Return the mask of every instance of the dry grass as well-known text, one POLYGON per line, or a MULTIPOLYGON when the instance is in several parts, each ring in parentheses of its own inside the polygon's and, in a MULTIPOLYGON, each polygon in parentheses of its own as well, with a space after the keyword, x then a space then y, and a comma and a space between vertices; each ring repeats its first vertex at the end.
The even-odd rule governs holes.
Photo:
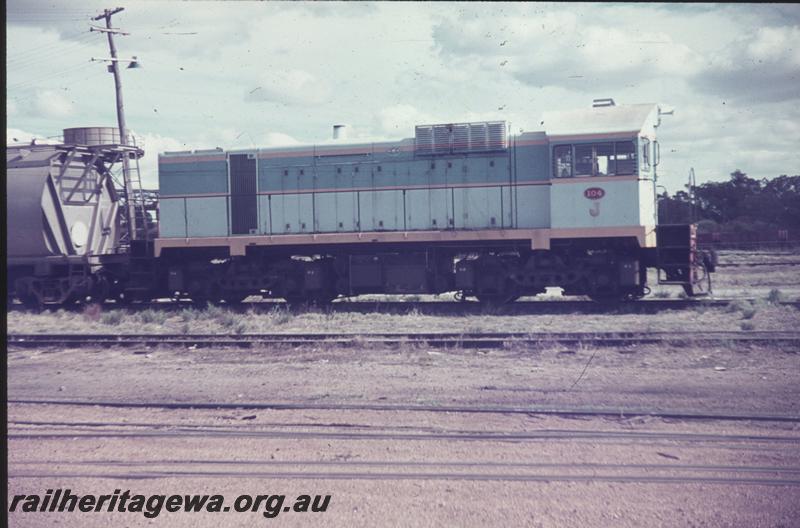
POLYGON ((186 309, 175 311, 145 309, 139 312, 112 309, 90 317, 83 313, 62 311, 37 314, 14 312, 8 313, 8 331, 14 333, 84 333, 130 334, 143 333, 208 334, 283 333, 355 333, 434 332, 476 333, 485 332, 598 331, 704 331, 708 329, 738 330, 740 321, 749 320, 764 330, 794 330, 800 322, 800 312, 796 308, 763 301, 737 301, 725 309, 701 307, 695 310, 671 310, 650 314, 617 312, 587 315, 583 314, 500 315, 489 313, 477 315, 426 315, 413 310, 403 314, 320 311, 292 312, 280 306, 266 312, 254 310, 239 312, 219 307, 208 310, 186 309))

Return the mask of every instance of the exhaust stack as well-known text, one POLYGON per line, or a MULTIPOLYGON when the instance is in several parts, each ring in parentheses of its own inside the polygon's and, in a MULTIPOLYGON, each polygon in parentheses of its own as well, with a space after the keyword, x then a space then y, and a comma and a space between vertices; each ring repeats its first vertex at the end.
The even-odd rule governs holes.
POLYGON ((335 140, 346 139, 346 125, 340 124, 336 125, 333 125, 333 139, 335 140))

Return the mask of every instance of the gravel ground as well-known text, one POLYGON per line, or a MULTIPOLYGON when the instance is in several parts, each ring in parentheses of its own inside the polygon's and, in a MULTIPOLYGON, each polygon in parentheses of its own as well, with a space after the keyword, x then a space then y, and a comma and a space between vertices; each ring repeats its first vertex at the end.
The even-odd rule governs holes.
POLYGON ((367 349, 148 350, 13 350, 9 352, 9 491, 13 495, 69 486, 73 492, 107 494, 119 489, 140 493, 220 493, 230 502, 239 494, 333 494, 328 513, 285 514, 270 520, 257 513, 201 514, 163 513, 153 521, 138 514, 11 514, 14 526, 250 526, 257 524, 344 526, 481 526, 501 524, 513 526, 796 526, 800 513, 800 428, 797 423, 680 420, 649 417, 564 418, 532 414, 301 409, 180 409, 21 404, 13 400, 77 400, 91 402, 184 402, 361 404, 601 407, 618 411, 637 408, 709 412, 798 415, 799 366, 797 351, 739 347, 693 348, 574 349, 470 351, 396 347, 367 349), (708 478, 781 478, 797 484, 783 485, 697 481, 708 478), (648 479, 654 477, 673 479, 660 482, 614 481, 619 478, 648 479), (696 465, 729 468, 696 470, 696 465))
POLYGON ((797 355, 794 351, 735 346, 700 349, 691 347, 563 348, 496 350, 434 350, 400 345, 395 348, 349 349, 316 347, 255 349, 111 349, 47 351, 23 350, 9 352, 9 398, 116 401, 237 402, 364 402, 446 404, 570 405, 618 408, 689 409, 712 412, 726 411, 800 414, 798 400, 787 398, 800 380, 797 355))

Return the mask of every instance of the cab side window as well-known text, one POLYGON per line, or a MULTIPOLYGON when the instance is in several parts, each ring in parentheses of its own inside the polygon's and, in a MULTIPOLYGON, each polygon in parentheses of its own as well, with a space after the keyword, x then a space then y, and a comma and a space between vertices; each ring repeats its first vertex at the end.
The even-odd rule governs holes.
POLYGON ((571 177, 587 177, 625 175, 637 175, 636 146, 633 141, 617 141, 588 144, 564 145, 555 146, 553 150, 554 168, 554 177, 558 178, 571 177))
POLYGON ((581 177, 592 176, 594 171, 594 167, 593 146, 589 144, 590 145, 575 145, 575 177, 581 177))
POLYGON ((553 171, 555 178, 567 178, 573 176, 572 167, 572 145, 560 145, 553 148, 553 158, 554 162, 553 171))

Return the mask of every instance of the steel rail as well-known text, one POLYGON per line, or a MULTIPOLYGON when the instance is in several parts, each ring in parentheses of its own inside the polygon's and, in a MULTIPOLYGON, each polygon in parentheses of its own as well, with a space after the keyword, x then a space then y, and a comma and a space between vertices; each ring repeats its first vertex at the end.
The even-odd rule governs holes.
POLYGON ((796 266, 800 265, 800 261, 760 261, 758 262, 739 262, 719 263, 715 266, 723 268, 732 267, 752 267, 775 266, 775 267, 782 266, 796 266))
POLYGON ((266 429, 185 427, 181 426, 146 429, 142 428, 129 428, 120 423, 118 428, 97 431, 95 427, 81 429, 74 427, 63 430, 44 431, 40 432, 29 429, 8 432, 6 439, 13 440, 76 438, 241 438, 312 439, 362 441, 377 440, 511 442, 569 440, 663 440, 683 442, 736 442, 800 444, 800 436, 694 433, 681 433, 657 431, 630 431, 547 429, 534 432, 504 431, 470 432, 423 432, 337 431, 283 431, 266 429))
POLYGON ((757 422, 785 422, 800 423, 800 415, 760 414, 748 414, 732 412, 720 412, 623 408, 593 408, 526 406, 469 406, 406 404, 340 404, 272 402, 138 402, 87 400, 51 400, 7 399, 7 405, 42 405, 88 407, 102 407, 124 409, 206 410, 306 410, 331 411, 410 412, 480 414, 512 414, 560 416, 564 417, 581 416, 624 419, 642 417, 683 420, 752 421, 757 422))
POLYGON ((197 348, 218 347, 289 346, 318 345, 341 346, 394 346, 399 344, 424 345, 435 347, 480 348, 498 348, 516 345, 542 346, 547 345, 571 345, 588 344, 596 346, 623 346, 649 344, 690 343, 698 345, 719 344, 800 345, 800 332, 792 331, 707 331, 702 333, 694 332, 574 332, 420 333, 300 333, 248 334, 217 335, 209 334, 12 334, 7 337, 8 346, 31 348, 50 346, 69 348, 99 346, 172 346, 197 348))
POLYGON ((574 469, 609 469, 613 470, 628 469, 644 469, 656 471, 672 471, 677 470, 707 472, 779 473, 800 474, 800 466, 741 466, 702 464, 641 464, 573 462, 569 463, 454 461, 437 462, 433 461, 400 461, 394 460, 382 461, 346 460, 211 460, 146 460, 142 461, 120 460, 34 460, 14 461, 11 466, 75 466, 138 467, 151 468, 155 466, 240 466, 247 467, 258 466, 338 467, 344 466, 357 467, 389 467, 412 468, 442 467, 453 468, 518 468, 551 469, 555 468, 574 469))
POLYGON ((227 472, 195 471, 167 471, 161 472, 152 470, 147 472, 106 473, 98 472, 48 473, 36 472, 14 473, 9 472, 8 478, 98 478, 128 480, 171 478, 230 478, 339 480, 455 480, 488 481, 553 482, 607 482, 630 483, 679 484, 766 485, 771 486, 800 486, 800 479, 755 478, 751 477, 734 478, 730 477, 674 476, 593 474, 589 475, 547 474, 481 473, 447 473, 441 472, 423 473, 383 472, 227 472))

